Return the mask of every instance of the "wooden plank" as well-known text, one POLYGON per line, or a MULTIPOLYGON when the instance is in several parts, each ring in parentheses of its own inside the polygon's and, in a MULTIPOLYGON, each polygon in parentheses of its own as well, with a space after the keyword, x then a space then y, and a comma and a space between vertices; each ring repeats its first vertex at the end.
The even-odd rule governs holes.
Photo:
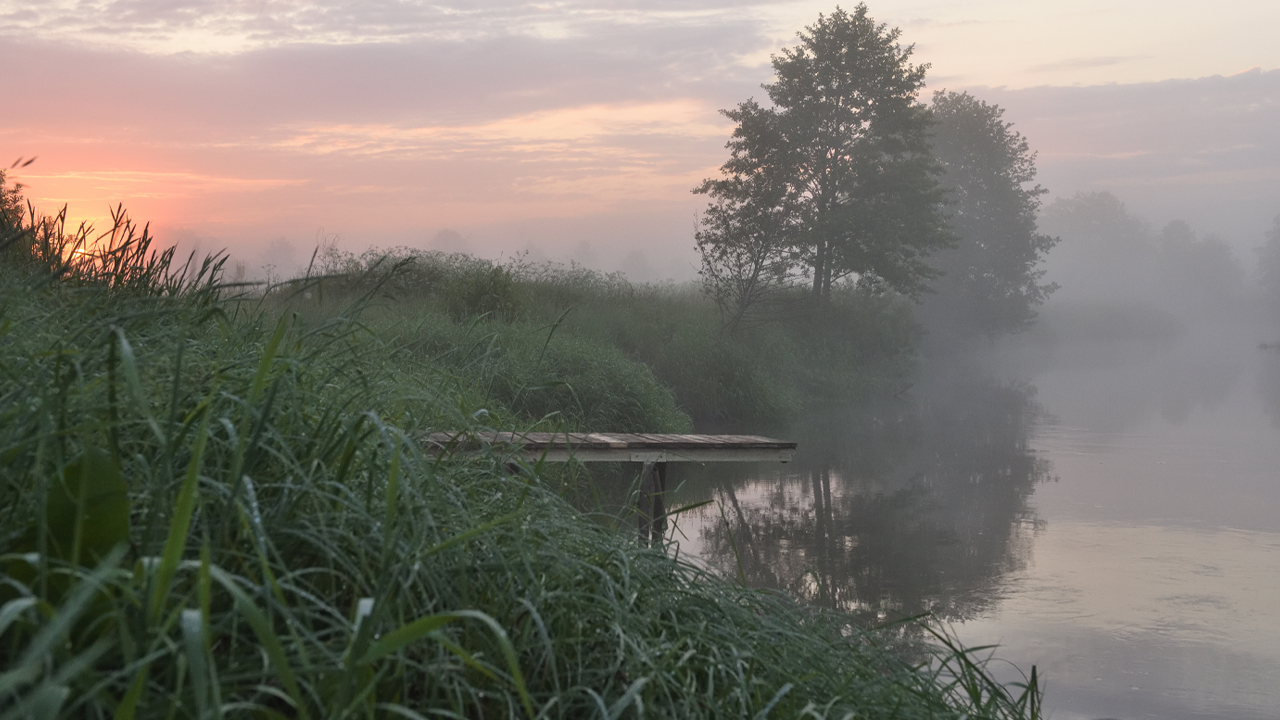
POLYGON ((527 446, 556 446, 565 447, 579 445, 616 448, 625 447, 762 447, 795 448, 797 443, 758 436, 736 435, 715 436, 666 434, 662 435, 629 434, 533 433, 491 432, 473 436, 462 433, 437 432, 429 435, 428 440, 438 443, 459 442, 476 442, 494 444, 519 444, 527 446))
POLYGON ((523 457, 558 462, 574 459, 579 461, 650 462, 790 461, 797 443, 756 436, 730 435, 584 433, 528 433, 494 432, 472 435, 464 433, 436 432, 426 436, 427 452, 462 451, 478 449, 485 445, 508 446, 523 457))
POLYGON ((794 457, 794 450, 760 449, 670 450, 646 450, 623 448, 545 448, 534 450, 526 448, 517 451, 521 456, 532 461, 563 462, 574 460, 581 462, 784 462, 789 462, 794 457))

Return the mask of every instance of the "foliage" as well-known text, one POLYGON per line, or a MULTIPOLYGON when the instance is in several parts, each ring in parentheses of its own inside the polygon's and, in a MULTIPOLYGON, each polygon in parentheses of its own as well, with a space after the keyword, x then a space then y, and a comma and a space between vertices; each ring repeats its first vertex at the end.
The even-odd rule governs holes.
POLYGON ((192 254, 182 266, 175 265, 175 248, 156 248, 147 224, 139 229, 121 205, 111 211, 112 226, 104 232, 95 232, 94 226, 82 224, 71 233, 66 229, 66 206, 53 216, 36 215, 33 208, 23 208, 19 185, 11 189, 3 187, 4 174, 0 174, 0 251, 7 261, 64 284, 82 286, 104 285, 113 289, 141 294, 180 295, 190 284, 209 283, 221 270, 225 257, 206 257, 197 265, 192 254))
POLYGON ((16 183, 13 187, 9 187, 6 181, 6 173, 5 169, 0 169, 0 227, 7 233, 18 229, 21 225, 24 214, 23 200, 21 195, 22 185, 16 183))
POLYGON ((1172 296, 1189 290, 1205 307, 1218 309, 1229 307, 1241 292, 1244 280, 1244 269, 1229 245, 1216 235, 1210 234, 1200 238, 1186 221, 1174 220, 1165 225, 1156 241, 1157 247, 1156 259, 1168 287, 1166 291, 1172 296))
POLYGON ((405 309, 381 304, 363 313, 364 322, 388 347, 395 347, 430 371, 447 375, 467 396, 479 399, 493 423, 526 426, 533 421, 575 429, 620 432, 689 432, 691 421, 679 408, 671 391, 657 379, 650 368, 609 344, 557 332, 556 328, 527 323, 507 323, 475 318, 462 325, 445 316, 425 312, 407 324, 405 309))
POLYGON ((1068 233, 1075 239, 1071 246, 1083 244, 1126 247, 1141 246, 1151 233, 1150 226, 1140 218, 1132 214, 1121 200, 1109 191, 1095 192, 1081 192, 1069 197, 1059 198, 1046 207, 1042 215, 1042 223, 1052 225, 1056 232, 1068 233))
POLYGON ((799 34, 800 44, 774 57, 775 82, 764 86, 773 105, 767 108, 751 100, 723 113, 737 124, 728 146, 731 156, 722 168, 722 179, 708 179, 694 191, 713 198, 698 234, 704 277, 717 297, 731 300, 731 321, 744 315, 751 304, 795 274, 809 277, 813 297, 828 298, 840 279, 853 276, 872 287, 883 287, 916 296, 936 274, 923 260, 927 254, 949 244, 940 209, 942 194, 936 179, 938 169, 929 151, 927 110, 915 100, 927 67, 909 64, 912 48, 898 45, 899 31, 874 22, 860 3, 851 14, 838 8, 799 34))
POLYGON ((915 325, 903 301, 841 282, 823 307, 810 307, 801 293, 787 322, 743 326, 734 334, 722 333, 717 307, 694 287, 682 285, 640 285, 574 265, 530 264, 518 258, 501 266, 469 256, 401 248, 355 256, 332 250, 322 253, 307 293, 292 293, 288 302, 273 301, 300 313, 308 322, 319 321, 364 293, 376 298, 361 317, 387 346, 410 348, 416 361, 454 377, 474 408, 485 407, 497 422, 556 422, 591 430, 658 432, 688 429, 690 419, 699 428, 775 427, 813 406, 858 401, 882 392, 898 392, 914 369, 915 325), (490 278, 498 266, 509 279, 505 311, 458 315, 456 298, 477 278, 490 278))
POLYGON ((401 247, 386 251, 370 250, 359 256, 327 246, 318 257, 317 270, 331 288, 340 290, 377 285, 381 291, 398 298, 418 298, 433 297, 441 301, 443 310, 456 321, 463 321, 478 315, 489 315, 506 320, 513 319, 515 310, 514 281, 512 269, 460 253, 423 252, 401 247))
POLYGON ((1048 204, 1041 216, 1041 227, 1063 239, 1048 265, 1049 278, 1062 285, 1063 298, 1098 303, 1143 303, 1188 319, 1203 318, 1237 308, 1243 297, 1243 269, 1229 246, 1214 235, 1199 236, 1184 221, 1171 221, 1159 232, 1127 210, 1123 203, 1110 193, 1083 193, 1048 204))
POLYGON ((612 343, 566 333, 562 327, 563 302, 580 292, 608 294, 612 280, 574 268, 558 274, 545 267, 531 267, 518 262, 503 266, 469 256, 399 248, 388 252, 369 251, 360 257, 330 249, 319 260, 320 275, 305 281, 309 291, 274 294, 269 303, 278 312, 297 312, 305 323, 321 324, 341 315, 355 298, 370 296, 361 321, 387 348, 419 366, 425 375, 444 375, 473 411, 484 410, 489 422, 512 427, 538 422, 573 428, 622 432, 676 432, 689 430, 690 420, 677 406, 675 399, 649 368, 612 343))
POLYGON ((1058 240, 1037 231, 1037 214, 1044 189, 1035 184, 1035 158, 1025 138, 1002 119, 1004 110, 965 93, 939 91, 934 94, 931 110, 935 122, 933 152, 945 170, 943 182, 949 194, 947 222, 959 240, 957 246, 937 253, 932 261, 943 274, 932 283, 933 294, 927 297, 920 311, 932 333, 953 338, 1023 331, 1036 317, 1036 309, 1056 287, 1042 281, 1045 271, 1037 266, 1058 240))
POLYGON ((787 220, 778 208, 778 202, 763 201, 760 196, 771 191, 758 191, 748 186, 765 184, 761 175, 736 179, 734 190, 722 189, 705 211, 695 238, 701 261, 700 273, 705 293, 714 300, 726 327, 733 332, 748 322, 775 319, 769 316, 759 317, 761 310, 776 315, 775 301, 786 296, 797 279, 793 259, 795 250, 780 240, 788 235, 787 220))
POLYGON ((855 627, 845 616, 800 607, 786 597, 739 588, 586 519, 545 488, 542 468, 497 454, 438 456, 423 452, 416 438, 432 428, 483 429, 450 390, 452 378, 413 361, 411 349, 386 345, 355 320, 369 293, 349 311, 307 321, 271 306, 272 292, 316 292, 315 283, 273 289, 265 298, 230 297, 215 276, 178 283, 171 265, 151 266, 134 235, 117 279, 103 273, 58 283, 18 251, 0 261, 0 589, 0 717, 394 717, 777 716, 898 718, 1034 717, 1039 690, 1000 687, 965 650, 936 648, 937 662, 915 664, 886 648, 883 634, 855 627), (130 279, 149 274, 156 280, 145 293, 130 279))

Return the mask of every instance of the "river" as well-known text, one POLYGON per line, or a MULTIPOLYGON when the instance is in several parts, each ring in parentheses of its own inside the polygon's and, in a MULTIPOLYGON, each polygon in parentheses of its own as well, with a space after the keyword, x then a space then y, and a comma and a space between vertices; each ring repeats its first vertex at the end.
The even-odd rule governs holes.
POLYGON ((1280 353, 1258 349, 1258 332, 1218 328, 1166 337, 1069 342, 1013 341, 943 371, 931 370, 909 393, 871 408, 823 414, 787 431, 801 446, 790 465, 682 466, 673 474, 674 507, 711 499, 713 503, 677 516, 671 536, 676 551, 751 585, 780 589, 800 599, 880 621, 927 611, 949 625, 965 645, 998 645, 996 671, 1006 681, 1035 664, 1046 687, 1045 710, 1056 720, 1092 718, 1280 718, 1280 353))

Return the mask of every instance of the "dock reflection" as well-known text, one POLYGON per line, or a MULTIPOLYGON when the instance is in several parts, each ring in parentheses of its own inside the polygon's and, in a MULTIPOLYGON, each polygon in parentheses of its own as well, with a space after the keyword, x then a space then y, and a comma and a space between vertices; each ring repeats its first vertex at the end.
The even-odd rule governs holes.
POLYGON ((918 394, 926 401, 898 400, 860 411, 815 416, 791 433, 801 446, 791 467, 705 468, 684 477, 680 502, 714 499, 695 517, 680 519, 675 541, 726 576, 742 576, 749 585, 783 591, 806 602, 854 613, 874 622, 926 613, 954 622, 972 617, 998 598, 1000 577, 1026 563, 1034 533, 1044 525, 1027 503, 1037 484, 1050 479, 1050 465, 1030 451, 1027 437, 1039 412, 1032 387, 952 378, 947 384, 918 394))

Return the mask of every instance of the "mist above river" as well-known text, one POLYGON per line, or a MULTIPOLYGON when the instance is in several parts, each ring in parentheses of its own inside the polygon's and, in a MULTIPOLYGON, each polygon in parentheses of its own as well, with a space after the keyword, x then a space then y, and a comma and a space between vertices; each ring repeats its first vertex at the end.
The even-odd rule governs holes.
POLYGON ((712 504, 678 519, 672 537, 680 551, 726 576, 880 622, 926 613, 953 626, 965 644, 999 644, 997 654, 1025 670, 1035 663, 1047 680, 1046 709, 1056 718, 1272 718, 1280 663, 1280 432, 1280 323, 1253 267, 1217 238, 1177 222, 1155 227, 1132 216, 1112 197, 1094 194, 1048 209, 1045 225, 1063 238, 1048 262, 1048 278, 1061 284, 1027 332, 957 343, 943 332, 926 341, 920 374, 909 391, 871 406, 811 414, 785 432, 801 446, 792 465, 680 468, 678 504, 710 499, 712 504))

